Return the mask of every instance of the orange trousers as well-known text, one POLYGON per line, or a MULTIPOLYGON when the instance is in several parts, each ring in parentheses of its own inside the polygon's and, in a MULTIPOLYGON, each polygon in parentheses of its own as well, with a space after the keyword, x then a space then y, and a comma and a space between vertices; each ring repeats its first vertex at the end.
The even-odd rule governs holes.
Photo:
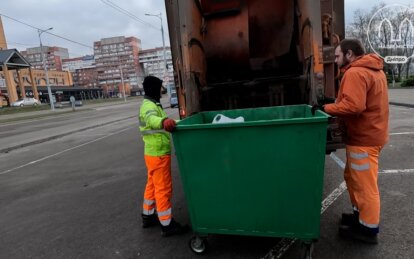
POLYGON ((367 147, 359 146, 352 146, 346 145, 346 154, 347 160, 344 175, 350 197, 354 210, 359 212, 359 220, 360 224, 366 227, 374 229, 378 229, 380 220, 380 198, 378 186, 378 159, 382 146, 367 147))
POLYGON ((147 168, 148 173, 148 177, 146 186, 144 194, 143 209, 143 215, 150 215, 154 214, 156 208, 160 222, 163 226, 167 226, 171 222, 172 214, 171 203, 172 191, 171 168, 171 155, 157 156, 151 156, 145 155, 145 160, 147 168))

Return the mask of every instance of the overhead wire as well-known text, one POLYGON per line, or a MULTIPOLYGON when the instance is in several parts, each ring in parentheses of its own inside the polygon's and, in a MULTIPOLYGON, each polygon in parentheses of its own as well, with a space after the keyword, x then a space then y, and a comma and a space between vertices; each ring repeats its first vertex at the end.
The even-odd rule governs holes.
MULTIPOLYGON (((93 49, 93 47, 89 45, 78 42, 67 38, 53 33, 48 31, 44 31, 44 33, 46 33, 56 37, 73 43, 91 49, 93 49)), ((14 21, 20 23, 37 30, 42 30, 42 29, 32 25, 19 20, 4 14, 0 13, 0 16, 2 16, 14 21)))
MULTIPOLYGON (((111 1, 109 0, 101 0, 101 2, 116 10, 141 23, 153 29, 157 30, 161 29, 150 23, 143 20, 137 16, 122 8, 111 1)), ((56 34, 49 31, 45 31, 43 32, 56 37, 73 43, 90 49, 93 49, 93 47, 89 45, 75 41, 65 37, 56 34)), ((2 16, 6 18, 27 26, 34 29, 38 30, 42 30, 42 29, 35 26, 22 21, 4 14, 0 13, 0 16, 2 16)), ((33 45, 26 44, 16 43, 13 45, 31 46, 33 45)))
POLYGON ((139 22, 154 29, 158 30, 161 29, 157 27, 150 23, 143 20, 137 16, 122 8, 109 0, 101 0, 101 2, 122 13, 139 22))

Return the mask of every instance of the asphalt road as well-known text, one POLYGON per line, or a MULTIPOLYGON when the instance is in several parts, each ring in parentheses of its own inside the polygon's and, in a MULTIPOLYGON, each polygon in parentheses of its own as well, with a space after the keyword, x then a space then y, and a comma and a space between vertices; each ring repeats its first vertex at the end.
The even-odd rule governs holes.
MULTIPOLYGON (((188 249, 188 241, 193 233, 166 238, 161 237, 159 228, 141 229, 140 220, 141 202, 146 179, 146 171, 143 159, 143 144, 138 132, 136 115, 139 103, 135 102, 122 105, 102 107, 95 110, 28 121, 22 121, 0 125, 0 188, 0 258, 199 258, 188 249)), ((414 187, 414 162, 412 158, 414 147, 414 108, 391 106, 390 131, 392 136, 381 154, 379 182, 382 202, 380 244, 372 246, 341 239, 337 234, 338 219, 343 211, 350 211, 349 199, 343 185, 341 162, 346 159, 342 150, 326 157, 325 170, 323 212, 321 216, 320 238, 314 248, 314 258, 414 258, 414 236, 412 232, 414 225, 414 187)), ((301 242, 274 238, 212 235, 208 237, 209 251, 202 258, 300 258, 303 248, 301 242)), ((174 183, 173 208, 174 217, 181 222, 190 223, 187 208, 175 159, 173 159, 173 179, 174 183)), ((173 116, 177 116, 177 109, 165 109, 173 116)), ((257 213, 266 213, 265 207, 262 212, 252 212, 252 217, 257 213)))

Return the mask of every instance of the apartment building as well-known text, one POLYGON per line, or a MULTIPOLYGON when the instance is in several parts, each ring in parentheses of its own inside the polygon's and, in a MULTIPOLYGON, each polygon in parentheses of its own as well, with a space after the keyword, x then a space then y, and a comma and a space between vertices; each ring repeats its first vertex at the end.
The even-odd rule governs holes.
POLYGON ((91 66, 89 67, 85 67, 77 69, 76 68, 74 72, 72 72, 74 85, 79 87, 90 88, 97 88, 99 87, 98 74, 95 66, 91 66))
POLYGON ((93 55, 85 55, 85 56, 73 58, 65 59, 62 62, 62 70, 72 72, 74 85, 78 87, 91 88, 95 88, 99 87, 98 79, 98 75, 96 69, 95 60, 93 55))
POLYGON ((166 60, 167 62, 166 75, 164 75, 164 52, 162 47, 157 47, 157 48, 142 50, 139 56, 139 62, 144 71, 145 75, 151 75, 156 76, 163 80, 165 85, 167 85, 174 82, 172 58, 171 51, 170 47, 166 47, 166 60))
MULTIPOLYGON (((62 71, 62 59, 69 59, 69 53, 67 48, 43 46, 43 51, 45 58, 48 70, 62 71)), ((25 58, 32 66, 32 68, 42 70, 40 69, 44 69, 43 65, 42 56, 42 52, 40 47, 36 47, 32 48, 28 48, 24 51, 20 52, 25 58)))
POLYGON ((122 76, 125 84, 129 84, 133 88, 142 88, 143 75, 140 68, 138 58, 141 48, 141 40, 134 37, 128 37, 120 36, 118 37, 106 38, 99 40, 101 41, 94 42, 94 53, 99 86, 99 87, 110 86, 114 87, 121 83, 121 76, 122 76))
POLYGON ((62 62, 62 70, 65 71, 74 72, 78 69, 82 69, 82 68, 95 66, 95 60, 93 55, 85 55, 85 56, 73 58, 63 59, 62 62))

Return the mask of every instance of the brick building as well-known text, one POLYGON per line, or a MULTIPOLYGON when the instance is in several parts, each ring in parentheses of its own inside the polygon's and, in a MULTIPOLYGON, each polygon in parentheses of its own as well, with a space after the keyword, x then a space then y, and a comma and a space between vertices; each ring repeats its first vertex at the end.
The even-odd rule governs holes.
POLYGON ((85 67, 77 69, 76 68, 74 72, 72 72, 74 84, 76 86, 88 88, 97 88, 99 87, 98 74, 95 66, 91 66, 89 67, 85 67))
POLYGON ((99 85, 98 80, 98 76, 96 68, 94 56, 92 55, 88 55, 80 57, 65 59, 63 60, 63 64, 62 66, 64 71, 70 71, 73 76, 73 81, 75 86, 87 88, 97 88, 99 85))
POLYGON ((123 79, 125 84, 128 83, 133 88, 141 87, 142 77, 142 73, 139 64, 138 57, 141 50, 141 41, 134 37, 129 37, 119 36, 121 37, 116 37, 101 39, 100 41, 94 42, 94 53, 98 78, 99 87, 103 88, 104 86, 117 87, 120 82, 121 84, 121 68, 123 79))
MULTIPOLYGON (((43 51, 47 65, 48 70, 62 71, 62 59, 68 59, 69 57, 68 49, 54 46, 55 47, 43 46, 43 51)), ((44 69, 42 61, 42 53, 40 47, 36 47, 32 48, 29 48, 21 52, 27 61, 31 64, 33 69, 40 69, 38 70, 44 69)))

